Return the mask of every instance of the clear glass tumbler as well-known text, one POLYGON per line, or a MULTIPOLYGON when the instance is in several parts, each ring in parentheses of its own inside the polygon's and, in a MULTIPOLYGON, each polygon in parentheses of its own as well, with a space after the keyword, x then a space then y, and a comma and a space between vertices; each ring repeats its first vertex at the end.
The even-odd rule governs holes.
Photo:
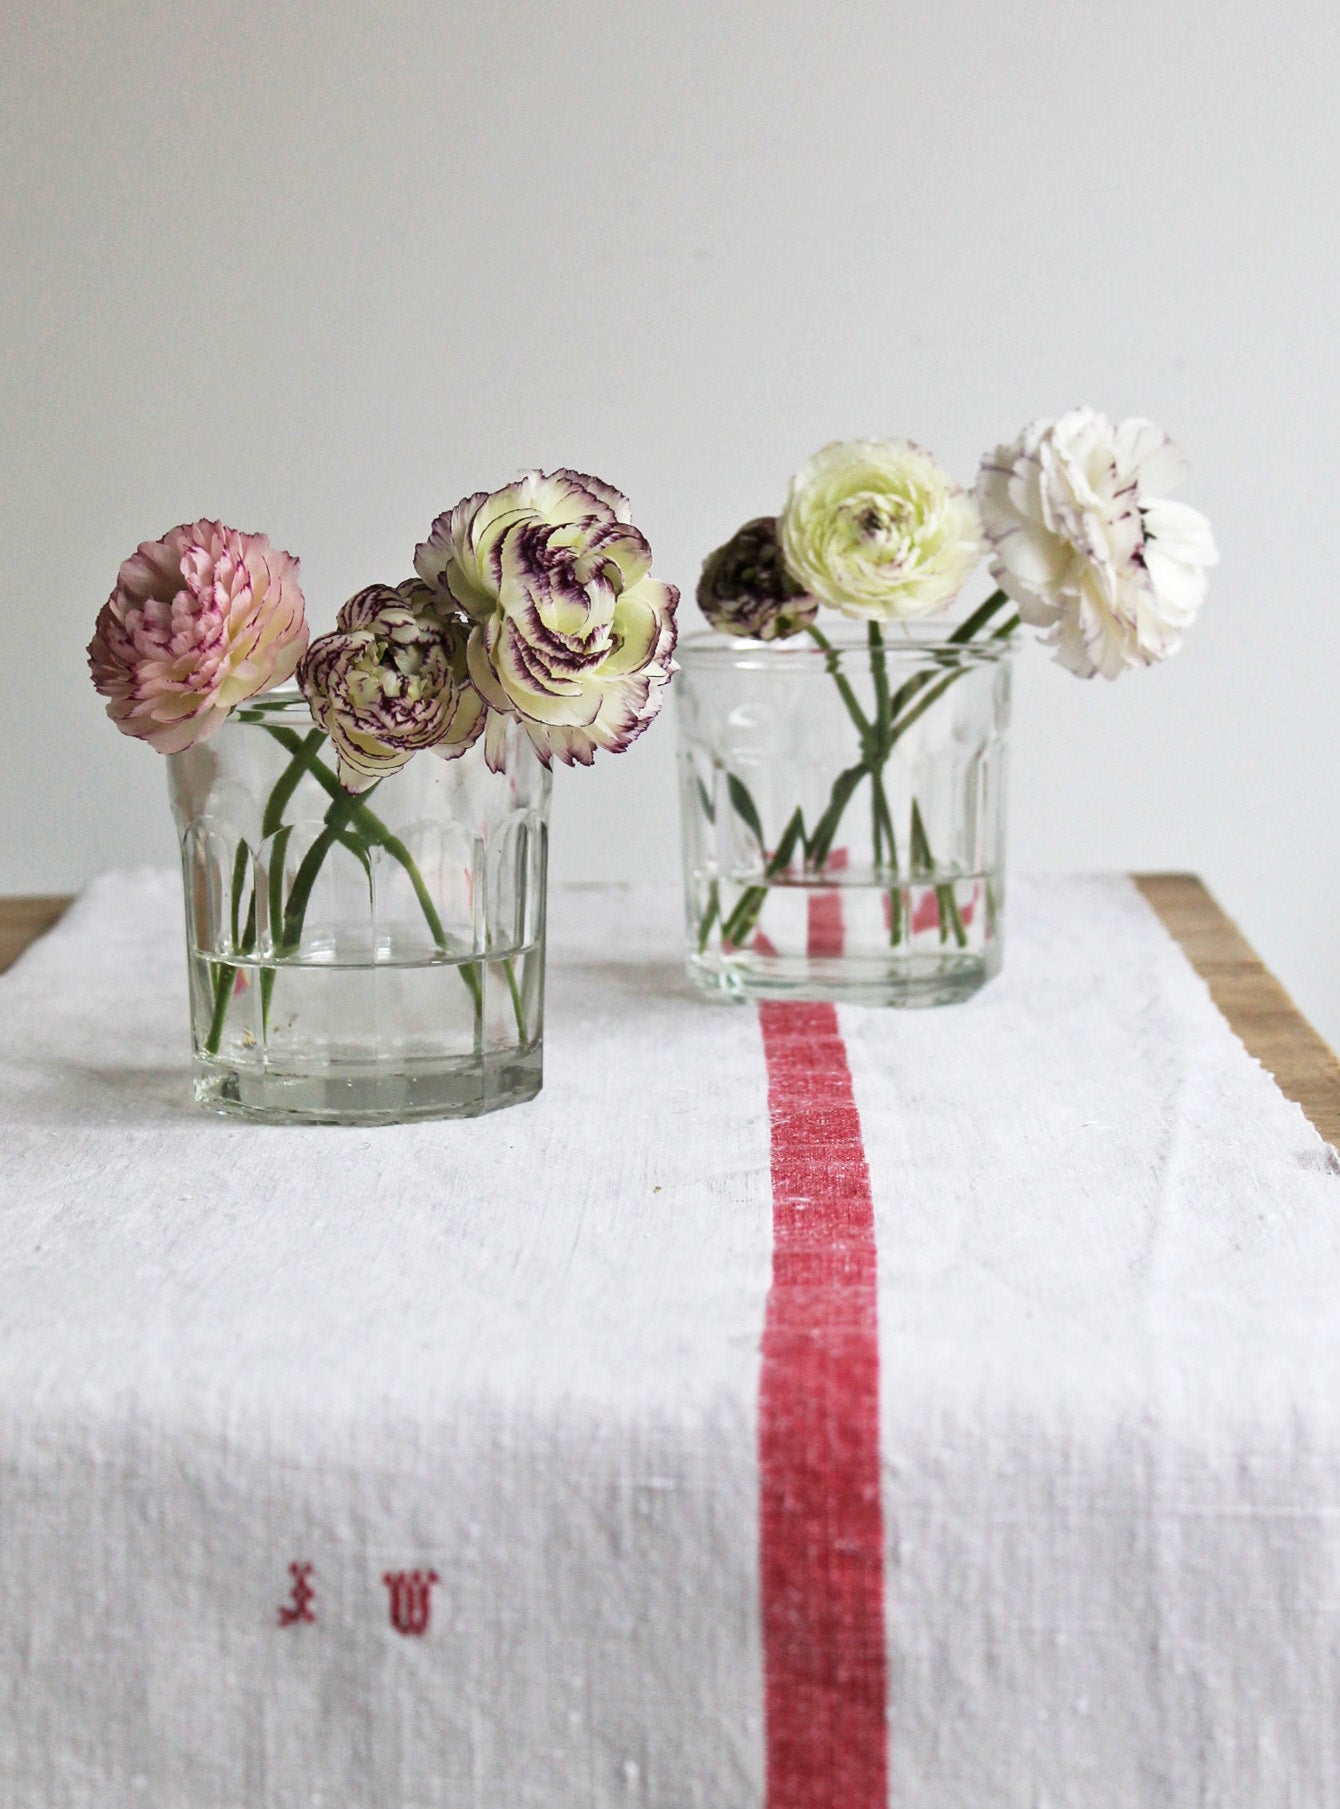
POLYGON ((1009 649, 1005 640, 965 641, 899 628, 871 635, 846 627, 824 647, 807 637, 766 644, 701 633, 682 644, 676 693, 680 735, 683 843, 689 971, 704 992, 730 997, 841 1001, 899 1006, 942 1005, 967 998, 999 970, 1002 952, 1007 734, 1010 692, 1009 649))
POLYGON ((168 759, 171 802, 180 840, 185 893, 196 1100, 209 1109, 257 1120, 362 1124, 470 1116, 531 1098, 541 1086, 548 777, 524 735, 512 728, 504 772, 486 768, 482 742, 451 762, 425 752, 357 798, 342 791, 333 751, 298 692, 275 691, 238 710, 211 740, 168 759))

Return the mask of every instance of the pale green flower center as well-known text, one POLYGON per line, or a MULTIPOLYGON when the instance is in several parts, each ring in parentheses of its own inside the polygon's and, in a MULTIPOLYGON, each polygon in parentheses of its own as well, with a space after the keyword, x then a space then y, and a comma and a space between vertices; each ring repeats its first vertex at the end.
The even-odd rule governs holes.
POLYGON ((366 648, 350 671, 348 681, 349 695, 359 709, 373 709, 385 699, 417 704, 434 687, 432 674, 425 670, 423 650, 419 645, 406 645, 378 637, 366 648))

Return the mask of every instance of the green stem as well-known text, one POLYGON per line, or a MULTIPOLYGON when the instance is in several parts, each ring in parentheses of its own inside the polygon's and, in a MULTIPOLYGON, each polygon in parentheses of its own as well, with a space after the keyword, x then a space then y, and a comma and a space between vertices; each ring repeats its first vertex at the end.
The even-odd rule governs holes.
POLYGON ((472 998, 477 1017, 482 1021, 483 994, 477 961, 461 963, 458 970, 472 998))
MULTIPOLYGON (((276 831, 270 845, 268 880, 268 915, 272 948, 276 953, 282 941, 284 920, 283 885, 284 865, 288 842, 292 832, 292 825, 287 825, 276 831)), ((260 991, 263 1034, 268 1031, 270 1006, 276 981, 276 969, 267 965, 260 974, 260 991)))
POLYGON ((888 865, 896 878, 899 866, 896 837, 885 788, 882 767, 872 771, 872 805, 875 818, 882 828, 884 842, 888 851, 888 865))
MULTIPOLYGON (((210 963, 213 1001, 211 1019, 205 1042, 205 1054, 216 1056, 220 1047, 229 1004, 235 982, 236 967, 228 963, 210 963)), ((244 842, 239 842, 234 858, 230 892, 230 936, 232 953, 246 952, 241 922, 241 902, 246 880, 249 850, 244 842)), ((253 920, 249 915, 248 927, 253 920)), ((249 926, 247 940, 251 933, 249 926)))
MULTIPOLYGON (((1003 591, 997 589, 947 637, 949 643, 962 646, 977 638, 979 630, 1010 600, 1003 591)), ((934 672, 926 671, 915 675, 904 683, 892 698, 886 726, 892 723, 916 696, 935 681, 934 672)), ((937 664, 943 668, 951 663, 952 657, 938 652, 933 656, 937 664)), ((1016 615, 1007 631, 1011 633, 1019 621, 1016 615)), ((1003 638, 999 630, 991 638, 1003 638)), ((965 669, 960 667, 955 670, 960 672, 965 669)))
POLYGON ((503 964, 510 992, 520 1043, 525 1046, 527 1034, 524 1007, 516 979, 513 958, 507 957, 503 964))
MULTIPOLYGON (((316 759, 308 759, 305 763, 312 776, 338 805, 348 800, 352 805, 345 818, 350 828, 383 847, 402 867, 409 878, 436 945, 442 952, 446 952, 446 934, 438 913, 415 861, 403 842, 371 811, 366 808, 365 800, 371 791, 356 795, 349 794, 324 764, 316 759)), ((294 731, 267 724, 267 732, 296 755, 300 749, 299 739, 294 731)), ((313 732, 318 743, 324 739, 323 731, 317 730, 313 732)))
POLYGON ((293 758, 272 790, 265 809, 262 826, 262 839, 276 833, 282 825, 284 814, 304 773, 314 771, 318 753, 325 739, 324 731, 316 727, 300 740, 295 732, 271 728, 270 732, 292 751, 293 758))
MULTIPOLYGON (((263 815, 262 840, 275 833, 282 823, 283 814, 304 771, 308 769, 324 739, 323 731, 314 728, 303 740, 293 735, 293 758, 270 793, 263 815)), ((249 850, 245 843, 239 843, 234 856, 230 903, 230 928, 233 953, 244 954, 251 953, 256 931, 256 911, 254 883, 244 930, 241 921, 241 903, 246 880, 249 850)), ((234 965, 223 965, 214 970, 214 1006, 205 1047, 207 1055, 218 1055, 237 969, 234 965)), ((268 1009, 268 992, 263 983, 262 989, 268 1009)))
POLYGON ((878 622, 870 621, 867 626, 867 640, 876 704, 876 729, 881 738, 890 718, 890 703, 886 653, 882 630, 878 622))
MULTIPOLYGON (((863 777, 880 775, 882 788, 882 771, 896 742, 969 668, 957 665, 936 682, 933 673, 922 673, 907 681, 891 698, 887 694, 886 652, 878 625, 873 623, 868 638, 878 708, 861 766, 845 769, 835 781, 830 799, 808 848, 809 863, 814 870, 822 872, 847 805, 863 777), (869 739, 875 740, 874 750, 869 747, 869 739), (879 668, 885 668, 882 684, 879 668)), ((973 640, 978 630, 1010 599, 997 590, 948 637, 959 646, 973 640)), ((1019 616, 1014 614, 991 634, 990 640, 1006 640, 1019 625, 1019 616)), ((951 656, 939 656, 941 666, 949 665, 951 656)))
POLYGON ((211 964, 213 991, 213 1009, 205 1047, 206 1055, 213 1056, 218 1053, 237 968, 225 963, 211 964))
POLYGON ((311 893, 322 866, 332 847, 340 840, 348 821, 358 808, 358 799, 345 793, 345 801, 335 801, 326 813, 325 826, 308 849, 295 874, 284 911, 281 936, 275 946, 275 955, 281 955, 298 946, 311 893))
POLYGON ((941 940, 945 940, 945 919, 948 912, 948 921, 956 943, 960 949, 965 948, 967 943, 967 934, 957 902, 953 882, 936 885, 937 904, 939 908, 941 925, 941 940))
POLYGON ((384 829, 378 838, 385 849, 402 867, 407 874, 435 943, 440 952, 445 953, 447 946, 446 932, 425 882, 410 852, 399 838, 384 829))
POLYGON ((840 773, 834 784, 829 802, 813 833, 809 848, 809 866, 816 874, 824 871, 846 808, 862 780, 873 771, 871 764, 864 760, 840 773))
POLYGON ((241 917, 241 902, 246 880, 249 850, 245 841, 239 841, 234 858, 231 888, 230 913, 230 926, 233 951, 240 952, 242 944, 241 917))
MULTIPOLYGON (((803 816, 798 808, 764 870, 764 883, 747 887, 722 925, 722 942, 741 948, 758 921, 772 880, 790 864, 798 838, 804 850, 807 867, 822 873, 846 808, 863 778, 872 778, 872 812, 880 812, 893 866, 898 865, 892 820, 883 786, 883 770, 896 742, 969 668, 957 665, 938 681, 933 672, 919 673, 890 696, 887 679, 887 652, 878 623, 868 627, 868 641, 876 699, 876 717, 873 724, 865 715, 839 665, 839 652, 814 625, 806 630, 825 653, 825 664, 862 739, 862 761, 839 774, 811 838, 805 838, 803 816)), ((965 645, 1010 599, 997 589, 947 637, 955 645, 965 645)), ((947 899, 940 899, 962 947, 967 938, 950 886, 947 899)), ((1014 613, 988 637, 992 640, 1007 640, 1020 623, 1014 613)), ((900 902, 895 888, 891 913, 891 933, 896 943, 900 930, 900 902)), ((938 655, 940 667, 949 666, 952 656, 938 655)))
MULTIPOLYGON (((266 730, 292 757, 271 791, 262 817, 261 840, 274 839, 270 850, 269 899, 274 952, 281 957, 298 945, 312 888, 325 858, 337 842, 355 855, 371 875, 364 840, 383 847, 405 870, 438 950, 446 953, 446 931, 424 879, 406 845, 365 805, 367 794, 350 795, 318 757, 327 737, 317 727, 302 735, 274 724, 265 724, 266 730), (283 864, 291 825, 285 826, 282 819, 302 778, 309 772, 332 799, 324 828, 301 863, 285 910, 283 899, 283 864)), ((240 845, 235 854, 231 892, 231 929, 234 952, 251 953, 257 930, 254 884, 244 930, 239 926, 248 850, 240 845)), ((218 1054, 236 972, 234 964, 213 965, 213 1010, 205 1047, 208 1055, 218 1054)), ((267 965, 260 977, 263 1027, 267 1027, 277 970, 267 965)), ((479 978, 468 963, 458 969, 479 1010, 483 999, 479 978)), ((523 1038, 525 1024, 513 973, 508 977, 523 1038)))
POLYGON ((851 718, 863 740, 869 735, 871 726, 862 709, 849 682, 841 670, 840 653, 817 626, 810 624, 806 630, 811 639, 824 651, 826 668, 833 679, 851 718))
POLYGON ((896 835, 885 789, 882 769, 878 768, 872 772, 872 807, 876 821, 881 825, 888 852, 888 868, 892 881, 889 890, 890 923, 890 945, 896 947, 901 940, 902 905, 896 835))
POLYGON ((878 623, 870 622, 867 636, 876 702, 876 720, 874 739, 880 751, 871 755, 870 765, 873 836, 876 870, 881 866, 883 849, 887 847, 889 865, 895 882, 889 890, 889 922, 891 946, 897 946, 901 938, 901 894, 898 884, 898 860, 896 835, 884 783, 884 769, 892 742, 890 736, 892 712, 883 635, 878 623))
MULTIPOLYGON (((768 894, 767 883, 746 888, 722 927, 723 941, 735 947, 743 947, 744 940, 756 924, 768 894)), ((790 865, 798 841, 808 857, 808 848, 801 809, 797 806, 765 868, 765 879, 770 880, 790 865)))
POLYGON ((714 878, 710 884, 707 909, 699 928, 697 951, 699 955, 704 953, 714 924, 719 914, 720 902, 718 881, 714 878))
MULTIPOLYGON (((889 748, 952 686, 964 676, 968 668, 957 667, 933 683, 930 691, 921 697, 900 717, 896 716, 889 729, 889 748)), ((993 641, 1008 639, 1019 626, 1020 618, 1014 615, 987 638, 993 641)), ((932 674, 918 675, 931 683, 932 674)))
MULTIPOLYGON (((862 763, 839 774, 807 850, 808 865, 818 873, 824 869, 845 810, 861 779, 868 774, 873 779, 881 773, 892 744, 890 729, 892 707, 889 692, 886 648, 881 627, 876 621, 867 624, 867 639, 875 701, 875 715, 872 723, 865 716, 840 669, 838 652, 813 625, 808 632, 826 652, 826 665, 862 738, 862 763)), ((880 858, 883 831, 880 816, 880 799, 872 794, 872 837, 877 865, 880 858)), ((890 844, 893 848, 891 816, 888 820, 890 844)))
MULTIPOLYGON (((739 948, 756 925, 768 895, 769 885, 765 883, 746 888, 722 928, 723 940, 739 948)), ((765 868, 765 882, 770 881, 790 866, 798 842, 805 862, 810 865, 812 845, 806 837, 802 810, 798 806, 787 824, 777 845, 765 868)))
POLYGON ((911 860, 913 872, 930 881, 935 889, 941 943, 946 942, 951 931, 959 948, 966 947, 967 935, 957 903, 952 882, 936 880, 934 859, 918 804, 914 797, 912 804, 911 821, 911 860))
MULTIPOLYGON (((281 814, 304 771, 308 771, 332 799, 332 808, 338 807, 341 823, 384 849, 406 872, 437 949, 443 953, 448 949, 445 928, 416 862, 405 844, 364 802, 370 793, 349 794, 328 767, 315 756, 326 736, 318 728, 301 740, 295 731, 266 723, 267 732, 296 758, 289 771, 293 776, 280 806, 281 814)), ((479 978, 471 964, 464 963, 458 968, 478 1010, 483 1000, 479 978)), ((268 992, 273 990, 273 977, 268 992)))
POLYGON ((1003 606, 1009 604, 1010 600, 1004 591, 997 587, 947 638, 952 642, 958 644, 969 642, 977 638, 978 632, 1003 606))
MULTIPOLYGON (((876 621, 867 624, 867 640, 875 699, 874 742, 882 747, 887 730, 890 704, 887 665, 882 630, 876 621)), ((884 822, 881 814, 883 761, 872 756, 871 775, 872 848, 874 864, 877 870, 882 864, 884 833, 884 822)))
POLYGON ((768 896, 769 886, 765 884, 756 884, 745 889, 722 927, 722 943, 733 948, 742 948, 755 927, 768 896))
MULTIPOLYGON (((888 690, 886 649, 879 623, 870 623, 867 636, 876 701, 876 717, 873 725, 865 718, 840 673, 837 652, 816 629, 808 631, 830 654, 826 663, 863 738, 863 772, 881 772, 897 740, 942 693, 968 669, 957 665, 938 683, 933 672, 921 672, 905 682, 890 698, 888 690), (913 708, 907 707, 930 686, 929 694, 913 708)), ((839 775, 823 818, 824 837, 816 827, 815 842, 820 843, 822 859, 811 863, 823 867, 847 803, 857 786, 849 782, 849 770, 839 775)), ((947 637, 958 647, 976 639, 978 632, 1010 599, 998 588, 947 637)), ((992 634, 992 640, 1006 639, 1020 623, 1016 613, 992 634)), ((940 667, 950 666, 953 656, 942 654, 935 656, 940 667)))
POLYGON ((902 888, 899 882, 889 888, 889 921, 890 947, 897 948, 902 939, 902 888))

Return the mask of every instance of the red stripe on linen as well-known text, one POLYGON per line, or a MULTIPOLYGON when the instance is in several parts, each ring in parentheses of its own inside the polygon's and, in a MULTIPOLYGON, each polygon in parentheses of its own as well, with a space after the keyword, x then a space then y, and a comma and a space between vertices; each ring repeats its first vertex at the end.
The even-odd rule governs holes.
MULTIPOLYGON (((884 1634, 884 1539, 880 1484, 875 1236, 869 1177, 847 1058, 833 1005, 764 1003, 759 1010, 769 1082, 774 1210, 773 1276, 765 1315, 760 1392, 761 1587, 765 1680, 767 1809, 886 1809, 888 1787, 887 1688, 884 1634)), ((809 949, 813 955, 842 953, 841 895, 834 891, 810 898, 809 949)))
MULTIPOLYGON (((844 947, 844 927, 841 889, 811 891, 808 900, 807 933, 807 954, 812 957, 840 958, 844 947)), ((825 865, 825 871, 835 872, 847 867, 847 849, 836 849, 831 852, 825 865)))

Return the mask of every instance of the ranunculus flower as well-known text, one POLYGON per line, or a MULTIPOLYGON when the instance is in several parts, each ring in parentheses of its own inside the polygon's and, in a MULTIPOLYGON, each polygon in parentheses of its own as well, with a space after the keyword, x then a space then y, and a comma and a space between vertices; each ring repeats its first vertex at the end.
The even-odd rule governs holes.
POLYGON ((760 517, 748 522, 705 560, 696 593, 698 605, 713 628, 728 634, 768 641, 792 637, 814 621, 820 607, 817 599, 805 593, 790 575, 780 553, 776 517, 760 517))
POLYGON ((428 607, 427 588, 412 580, 397 588, 375 584, 356 594, 337 614, 338 630, 314 640, 303 659, 297 675, 316 722, 329 736, 337 754, 339 781, 350 793, 359 793, 403 767, 418 751, 429 749, 448 759, 462 754, 479 737, 485 714, 484 704, 467 675, 464 624, 442 620, 428 607))
POLYGON ((954 598, 981 556, 980 528, 974 503, 927 452, 906 441, 859 440, 829 444, 813 456, 793 477, 778 529, 785 563, 800 586, 851 618, 881 621, 912 619, 942 609, 954 598))
POLYGON ((1152 664, 1174 652, 1206 593, 1206 570, 1218 557, 1209 524, 1196 510, 1163 496, 1186 476, 1185 460, 1159 427, 1138 417, 1115 424, 1093 409, 1077 408, 1054 420, 1035 420, 1016 440, 984 458, 976 487, 996 581, 1017 603, 1024 621, 1050 629, 1057 661, 1079 676, 1116 678, 1127 666, 1152 664))
POLYGON ((264 535, 241 533, 215 521, 203 520, 174 528, 159 541, 143 543, 120 567, 116 587, 99 613, 87 656, 96 689, 107 698, 107 713, 124 733, 145 740, 162 753, 177 753, 213 734, 238 704, 292 676, 309 640, 296 558, 272 546, 264 535))
POLYGON ((562 468, 550 474, 532 470, 501 491, 474 494, 437 518, 415 557, 416 571, 471 618, 468 668, 491 713, 486 736, 486 758, 497 769, 505 758, 503 717, 517 720, 543 761, 590 764, 597 749, 623 751, 659 712, 663 688, 672 674, 677 589, 650 578, 650 548, 631 522, 627 498, 600 480, 562 468))

